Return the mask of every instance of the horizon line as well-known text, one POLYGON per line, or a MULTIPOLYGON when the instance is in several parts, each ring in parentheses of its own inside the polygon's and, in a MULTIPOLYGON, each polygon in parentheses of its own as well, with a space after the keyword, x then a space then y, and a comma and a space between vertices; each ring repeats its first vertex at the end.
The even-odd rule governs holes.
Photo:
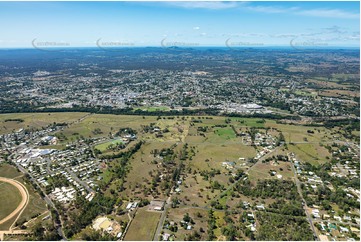
POLYGON ((307 46, 298 45, 294 46, 290 45, 266 45, 234 46, 230 47, 230 46, 219 45, 191 46, 168 46, 148 45, 146 46, 122 46, 110 47, 88 46, 72 46, 50 47, 18 47, 14 46, 8 47, 1 47, 0 45, 0 50, 9 49, 32 49, 36 50, 57 49, 80 49, 78 48, 99 49, 103 50, 110 49, 121 49, 144 48, 149 48, 172 49, 177 48, 181 49, 212 48, 238 49, 251 48, 255 49, 256 48, 271 48, 278 47, 282 48, 301 49, 317 49, 340 48, 351 48, 360 49, 360 46, 354 46, 350 45, 348 46, 334 45, 320 46, 322 45, 316 46, 307 46))

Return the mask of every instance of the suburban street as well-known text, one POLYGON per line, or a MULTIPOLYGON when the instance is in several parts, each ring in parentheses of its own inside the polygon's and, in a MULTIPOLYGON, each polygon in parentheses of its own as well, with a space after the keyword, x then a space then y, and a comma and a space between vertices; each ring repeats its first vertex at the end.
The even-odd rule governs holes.
POLYGON ((313 223, 312 218, 308 211, 308 207, 306 202, 303 196, 301 187, 300 182, 298 179, 296 170, 295 169, 294 165, 292 162, 291 168, 294 174, 295 181, 297 188, 299 194, 302 200, 303 204, 303 208, 307 217, 307 219, 313 232, 315 239, 319 240, 319 238, 317 234, 313 223))

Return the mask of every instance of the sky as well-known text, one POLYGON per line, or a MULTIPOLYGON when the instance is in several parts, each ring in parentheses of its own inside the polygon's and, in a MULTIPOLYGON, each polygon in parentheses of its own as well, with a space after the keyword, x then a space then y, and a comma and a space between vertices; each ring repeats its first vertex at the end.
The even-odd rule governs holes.
POLYGON ((359 47, 360 37, 360 2, 273 2, 268 2, 0 2, 0 48, 21 47, 37 48, 60 47, 97 47, 101 48, 120 47, 152 46, 161 47, 173 46, 186 47, 220 46, 232 48, 236 47, 259 46, 296 46, 325 47, 329 46, 352 47, 359 47))

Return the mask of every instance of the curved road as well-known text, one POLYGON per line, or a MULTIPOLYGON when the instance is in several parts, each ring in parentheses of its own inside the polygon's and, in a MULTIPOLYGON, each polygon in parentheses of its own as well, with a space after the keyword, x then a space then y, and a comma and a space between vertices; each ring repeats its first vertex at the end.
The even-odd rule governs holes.
POLYGON ((29 194, 25 186, 19 182, 15 180, 7 178, 1 177, 0 178, 0 182, 5 182, 10 184, 16 187, 19 191, 22 197, 22 199, 20 203, 16 209, 11 213, 1 220, 0 219, 0 224, 2 224, 6 222, 11 219, 18 214, 17 218, 11 226, 12 227, 20 216, 23 211, 27 205, 29 201, 29 194))

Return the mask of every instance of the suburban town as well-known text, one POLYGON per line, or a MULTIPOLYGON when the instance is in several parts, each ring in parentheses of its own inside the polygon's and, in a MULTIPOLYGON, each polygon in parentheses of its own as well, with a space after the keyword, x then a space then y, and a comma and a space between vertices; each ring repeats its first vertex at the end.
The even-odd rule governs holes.
POLYGON ((157 2, 103 1, 0 2, 0 25, 2 32, 0 39, 0 241, 360 241, 360 3, 356 1, 243 1, 161 1, 157 2))

